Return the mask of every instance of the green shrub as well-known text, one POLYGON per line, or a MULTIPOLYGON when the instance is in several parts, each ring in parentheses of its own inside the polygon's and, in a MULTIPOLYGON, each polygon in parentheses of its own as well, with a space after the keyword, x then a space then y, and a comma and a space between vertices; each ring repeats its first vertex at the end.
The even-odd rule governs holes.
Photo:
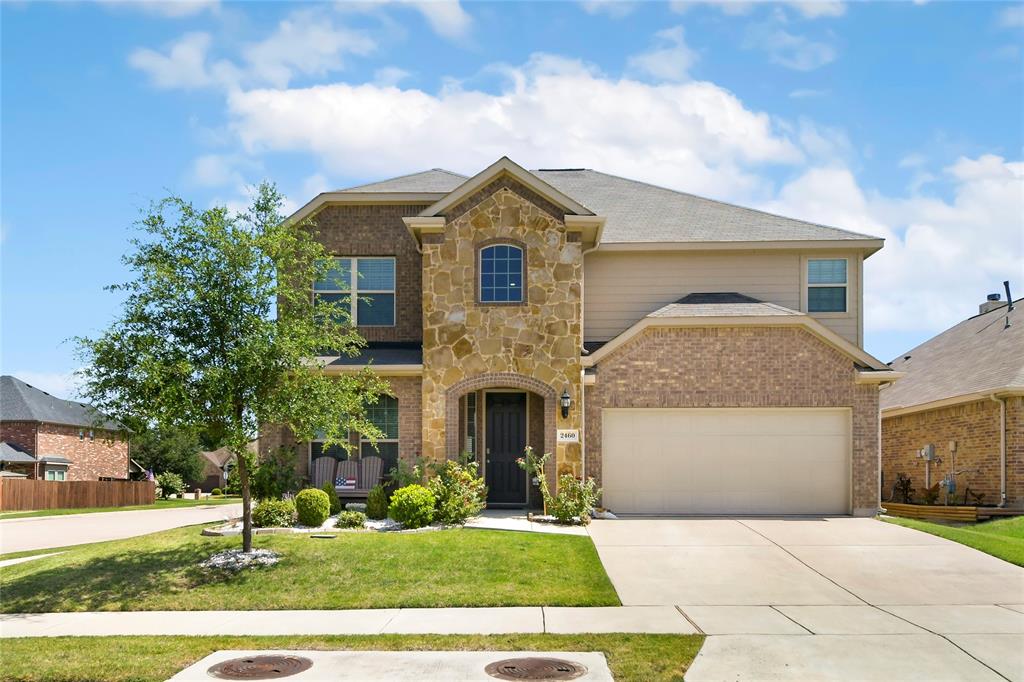
POLYGON ((559 478, 557 494, 550 499, 547 505, 547 511, 562 523, 574 523, 578 520, 581 524, 588 524, 591 519, 591 513, 601 492, 593 479, 588 477, 584 482, 569 474, 564 474, 559 478))
POLYGON ((216 497, 222 496, 222 492, 220 488, 213 488, 211 492, 211 496, 216 497))
POLYGON ((412 484, 396 490, 392 496, 388 510, 388 514, 393 520, 397 521, 407 528, 419 528, 427 525, 433 520, 436 499, 432 492, 419 484, 412 484))
POLYGON ((295 453, 289 449, 282 447, 270 453, 258 463, 250 478, 252 496, 257 499, 279 499, 286 493, 294 492, 299 486, 295 468, 295 453))
POLYGON ((329 510, 331 515, 338 514, 342 509, 342 504, 333 481, 326 481, 322 487, 322 490, 327 494, 329 501, 329 510))
POLYGON ((389 502, 387 493, 385 489, 382 485, 378 484, 368 492, 365 514, 371 519, 383 519, 387 517, 388 513, 388 506, 389 502))
POLYGON ((227 477, 225 491, 229 495, 241 495, 241 490, 240 475, 239 475, 237 466, 233 466, 230 470, 227 477))
POLYGON ((295 505, 298 521, 302 525, 309 527, 320 527, 330 514, 330 501, 327 495, 323 490, 312 488, 307 488, 300 491, 295 498, 295 505))
POLYGON ((295 504, 290 500, 263 500, 256 505, 252 512, 252 521, 254 526, 262 528, 275 527, 289 527, 293 525, 295 519, 296 509, 295 504))
POLYGON ((367 519, 366 515, 364 513, 357 511, 342 511, 339 515, 337 523, 337 527, 342 528, 362 528, 367 519))
POLYGON ((176 473, 170 472, 164 472, 156 476, 156 484, 161 498, 168 498, 171 494, 182 495, 185 489, 185 485, 181 476, 176 473))
POLYGON ((447 524, 461 524, 468 518, 476 515, 485 507, 486 493, 487 489, 483 479, 477 475, 477 466, 475 462, 461 464, 456 461, 448 460, 438 470, 436 476, 429 481, 427 487, 436 498, 435 521, 447 524))

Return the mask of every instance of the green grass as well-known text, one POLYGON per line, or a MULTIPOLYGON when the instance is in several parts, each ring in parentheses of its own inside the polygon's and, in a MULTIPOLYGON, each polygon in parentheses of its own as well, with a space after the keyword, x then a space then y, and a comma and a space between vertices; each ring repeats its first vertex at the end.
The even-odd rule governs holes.
POLYGON ((333 540, 317 540, 304 535, 256 535, 253 546, 273 549, 283 556, 277 565, 230 574, 200 570, 197 563, 222 549, 240 547, 239 537, 203 537, 197 525, 118 541, 69 548, 61 554, 0 569, 0 611, 7 613, 139 610, 228 610, 483 606, 596 606, 620 604, 589 537, 463 529, 410 533, 341 533, 333 540))
POLYGON ((884 518, 887 522, 933 534, 971 547, 1019 566, 1024 566, 1024 515, 965 525, 949 525, 921 520, 892 517, 884 518))
POLYGON ((542 635, 445 636, 429 635, 222 637, 79 637, 4 639, 0 651, 0 677, 4 680, 62 682, 94 681, 113 682, 164 680, 185 667, 217 650, 234 649, 389 650, 604 651, 615 680, 645 682, 680 681, 700 648, 704 637, 697 635, 644 635, 622 634, 586 635, 542 635))
POLYGON ((20 518, 82 514, 142 510, 167 509, 174 508, 241 503, 241 497, 222 497, 214 498, 210 497, 200 500, 189 499, 157 500, 153 505, 139 505, 116 507, 72 508, 50 509, 16 512, 8 512, 0 513, 0 520, 4 520, 20 518))

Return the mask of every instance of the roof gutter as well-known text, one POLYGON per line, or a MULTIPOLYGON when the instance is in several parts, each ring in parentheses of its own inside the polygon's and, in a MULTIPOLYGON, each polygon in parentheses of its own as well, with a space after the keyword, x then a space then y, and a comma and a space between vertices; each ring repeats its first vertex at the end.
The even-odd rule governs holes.
POLYGON ((606 242, 601 244, 600 251, 691 251, 744 250, 863 250, 866 258, 883 248, 884 239, 860 239, 816 240, 812 239, 802 240, 725 241, 638 242, 606 242))

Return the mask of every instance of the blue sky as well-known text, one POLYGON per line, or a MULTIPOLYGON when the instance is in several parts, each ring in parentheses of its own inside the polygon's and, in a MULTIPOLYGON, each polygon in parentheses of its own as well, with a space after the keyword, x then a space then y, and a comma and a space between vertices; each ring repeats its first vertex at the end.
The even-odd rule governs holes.
POLYGON ((139 210, 172 190, 201 205, 244 206, 249 186, 265 178, 276 181, 295 207, 320 191, 436 166, 473 174, 504 153, 527 167, 588 167, 887 238, 887 248, 866 262, 866 349, 886 361, 967 315, 1007 277, 1024 292, 1024 5, 1007 3, 677 2, 574 2, 174 3, 109 1, 2 4, 2 116, 0 244, 2 251, 1 369, 65 396, 74 392, 68 375, 76 366, 71 336, 97 333, 112 318, 118 301, 101 287, 125 277, 119 261, 139 210))

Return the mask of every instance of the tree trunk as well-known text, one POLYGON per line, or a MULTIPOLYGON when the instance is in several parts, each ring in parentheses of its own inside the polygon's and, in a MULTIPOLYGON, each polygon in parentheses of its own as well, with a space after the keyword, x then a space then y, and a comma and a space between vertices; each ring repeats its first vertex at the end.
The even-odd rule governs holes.
POLYGON ((245 453, 240 454, 236 453, 236 466, 238 467, 239 479, 242 497, 243 511, 243 530, 242 534, 243 544, 243 552, 247 553, 252 551, 252 535, 251 502, 249 475, 248 467, 246 462, 245 453))

